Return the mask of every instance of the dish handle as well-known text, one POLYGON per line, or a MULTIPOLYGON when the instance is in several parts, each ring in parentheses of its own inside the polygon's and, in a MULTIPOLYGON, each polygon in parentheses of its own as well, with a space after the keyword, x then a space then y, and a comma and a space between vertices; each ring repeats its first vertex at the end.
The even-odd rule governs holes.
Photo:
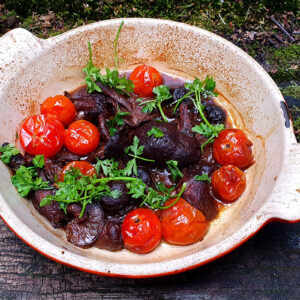
POLYGON ((271 196, 271 199, 264 208, 264 212, 263 213, 267 215, 269 219, 280 219, 284 221, 291 222, 300 222, 300 144, 294 143, 291 148, 287 156, 285 161, 281 172, 277 179, 276 178, 277 182, 271 196))
POLYGON ((22 28, 18 28, 10 31, 3 35, 0 39, 0 79, 1 77, 0 86, 0 92, 2 87, 4 87, 13 77, 17 75, 16 72, 22 69, 26 70, 26 65, 43 50, 44 40, 38 38, 28 31, 22 28))

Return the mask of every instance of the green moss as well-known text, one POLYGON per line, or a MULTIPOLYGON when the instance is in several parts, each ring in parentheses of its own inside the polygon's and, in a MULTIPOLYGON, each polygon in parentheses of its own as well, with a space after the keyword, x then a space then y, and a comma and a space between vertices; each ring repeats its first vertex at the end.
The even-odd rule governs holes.
POLYGON ((270 64, 277 68, 277 71, 270 74, 276 81, 283 82, 287 81, 296 80, 300 77, 299 61, 300 53, 300 45, 291 44, 291 45, 273 50, 272 48, 268 54, 268 60, 270 64))
POLYGON ((298 0, 281 1, 265 0, 244 0, 234 1, 188 0, 184 1, 174 0, 134 0, 130 1, 124 0, 105 0, 101 1, 89 0, 76 0, 72 1, 64 0, 6 0, 5 5, 6 9, 14 11, 21 17, 25 19, 33 14, 46 14, 50 11, 53 11, 67 22, 72 21, 74 25, 79 20, 100 20, 112 18, 131 17, 148 17, 169 19, 193 24, 208 29, 216 29, 230 31, 250 23, 254 23, 260 26, 266 26, 265 15, 274 13, 278 11, 292 11, 296 14, 298 7, 298 0))
POLYGON ((300 117, 298 117, 294 120, 293 121, 294 129, 296 134, 296 138, 298 142, 299 144, 300 142, 300 117))
POLYGON ((293 123, 293 125, 296 136, 297 141, 300 143, 300 108, 295 106, 293 106, 293 107, 290 111, 293 123))
POLYGON ((300 86, 296 84, 294 84, 285 88, 281 89, 282 94, 285 96, 290 96, 296 99, 300 99, 300 86))
POLYGON ((40 23, 34 15, 30 16, 28 16, 28 17, 22 20, 21 27, 30 31, 34 33, 38 36, 41 37, 42 35, 41 30, 42 32, 42 27, 40 23))

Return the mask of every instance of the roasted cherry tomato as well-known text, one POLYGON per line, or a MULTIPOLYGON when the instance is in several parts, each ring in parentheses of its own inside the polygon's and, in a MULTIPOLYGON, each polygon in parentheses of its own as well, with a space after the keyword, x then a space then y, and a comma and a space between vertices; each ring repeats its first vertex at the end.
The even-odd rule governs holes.
POLYGON ((151 251, 158 246, 161 240, 162 233, 161 228, 161 224, 159 219, 152 210, 148 209, 140 208, 132 211, 127 214, 123 222, 122 227, 122 234, 124 242, 125 247, 130 251, 138 254, 142 254, 147 253, 151 251))
POLYGON ((153 91, 152 93, 153 88, 162 84, 162 78, 159 72, 154 68, 150 66, 144 65, 140 65, 134 69, 129 78, 133 82, 135 86, 134 91, 134 93, 142 97, 148 97, 153 95, 153 91))
POLYGON ((21 144, 25 151, 32 155, 43 155, 46 157, 50 157, 54 155, 60 151, 63 146, 64 140, 64 135, 65 129, 63 125, 54 115, 48 114, 40 114, 31 116, 24 121, 21 127, 20 132, 20 140, 21 144))
POLYGON ((54 115, 66 126, 70 124, 75 118, 76 110, 74 104, 66 97, 62 95, 58 95, 56 96, 47 98, 41 105, 40 109, 42 114, 43 113, 49 113, 54 115))
POLYGON ((252 143, 246 136, 242 130, 236 129, 225 129, 220 132, 219 135, 214 142, 213 147, 213 155, 219 164, 223 165, 232 164, 240 168, 245 168, 253 164, 253 157, 251 147, 252 143))
POLYGON ((79 155, 85 155, 91 152, 96 149, 100 141, 100 134, 96 126, 89 122, 85 120, 79 120, 72 123, 66 131, 65 134, 65 146, 69 151, 79 155))
POLYGON ((226 203, 230 203, 235 201, 244 191, 246 187, 246 178, 243 172, 238 167, 231 165, 227 165, 221 167, 212 174, 211 181, 213 191, 216 196, 226 203))
MULTIPOLYGON (((180 198, 175 205, 171 206, 171 207, 161 211, 160 219, 161 219, 163 239, 168 242, 172 244, 181 245, 186 245, 194 243, 202 239, 208 230, 209 224, 202 212, 191 205, 187 201, 182 198, 180 198)), ((165 205, 166 206, 170 205, 175 199, 171 199, 166 202, 165 205)))
POLYGON ((96 176, 96 171, 94 167, 89 163, 85 161, 73 161, 69 163, 68 163, 63 169, 60 176, 60 181, 63 181, 64 179, 65 173, 73 168, 75 169, 79 169, 82 175, 85 175, 93 177, 95 174, 96 176))

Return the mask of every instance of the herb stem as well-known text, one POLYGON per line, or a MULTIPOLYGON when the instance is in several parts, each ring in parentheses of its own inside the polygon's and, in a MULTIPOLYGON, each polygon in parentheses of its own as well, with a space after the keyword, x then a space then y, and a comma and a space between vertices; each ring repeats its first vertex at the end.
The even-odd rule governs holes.
POLYGON ((88 44, 89 52, 89 63, 92 64, 92 53, 91 44, 89 40, 88 44))
POLYGON ((162 108, 161 103, 157 103, 157 107, 158 107, 160 112, 162 116, 164 121, 167 122, 168 122, 168 120, 164 113, 163 109, 162 108))
POLYGON ((186 188, 187 185, 186 182, 184 183, 183 184, 180 191, 177 195, 177 197, 170 205, 166 206, 162 206, 162 208, 160 205, 159 209, 167 209, 175 205, 178 201, 181 196, 184 192, 186 188))
POLYGON ((117 32, 116 37, 114 43, 115 60, 115 68, 117 71, 118 67, 118 63, 119 59, 117 55, 117 44, 120 32, 124 23, 124 21, 122 21, 117 32))
POLYGON ((86 207, 87 202, 84 198, 90 197, 91 196, 87 196, 87 190, 85 190, 84 195, 84 197, 80 199, 82 200, 84 199, 82 206, 82 209, 80 214, 79 217, 80 219, 83 215, 86 207))
POLYGON ((138 158, 138 159, 150 162, 155 162, 155 160, 145 158, 132 154, 129 153, 128 155, 134 158, 138 158))
POLYGON ((208 144, 213 142, 215 138, 216 137, 212 136, 208 139, 203 143, 202 142, 200 149, 201 147, 201 151, 203 154, 203 148, 208 144))
POLYGON ((173 115, 175 113, 177 109, 181 102, 189 96, 193 91, 191 91, 189 92, 183 96, 183 97, 178 100, 173 111, 173 115))
POLYGON ((201 117, 207 125, 209 127, 212 129, 214 129, 214 125, 213 127, 206 118, 203 112, 202 106, 201 103, 201 99, 200 92, 197 91, 195 94, 196 96, 196 101, 197 105, 196 105, 200 114, 201 117))
POLYGON ((95 183, 107 182, 109 181, 120 180, 129 181, 133 181, 137 180, 136 178, 123 176, 118 176, 120 177, 114 177, 100 178, 95 180, 95 183))

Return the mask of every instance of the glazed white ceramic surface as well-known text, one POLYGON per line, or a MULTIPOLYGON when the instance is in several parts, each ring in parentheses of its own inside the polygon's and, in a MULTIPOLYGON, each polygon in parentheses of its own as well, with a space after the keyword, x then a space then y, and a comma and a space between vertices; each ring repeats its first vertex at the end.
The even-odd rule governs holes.
MULTIPOLYGON (((217 89, 220 93, 218 100, 227 110, 234 125, 244 130, 252 141, 254 154, 256 163, 247 170, 247 187, 243 196, 230 207, 222 212, 219 218, 214 221, 203 241, 189 246, 173 246, 162 243, 155 251, 145 255, 137 255, 124 250, 117 252, 111 252, 94 248, 83 250, 68 244, 63 231, 54 229, 44 218, 37 213, 30 202, 20 197, 10 182, 10 174, 6 166, 0 163, 0 214, 10 228, 27 243, 37 250, 53 259, 80 269, 101 274, 120 276, 145 277, 174 273, 200 265, 224 254, 236 247, 252 235, 271 219, 280 219, 292 222, 300 220, 300 147, 296 143, 291 124, 285 119, 282 107, 283 98, 278 88, 268 75, 256 62, 240 49, 218 36, 202 29, 170 21, 147 19, 124 19, 125 23, 118 42, 118 53, 125 61, 118 66, 120 70, 133 69, 137 64, 146 63, 175 76, 193 79, 196 75, 202 80, 207 74, 213 76, 217 83, 217 89)), ((23 29, 11 30, 0 39, 0 144, 6 141, 14 143, 18 126, 25 117, 39 111, 39 105, 46 97, 72 90, 82 84, 84 76, 81 71, 88 60, 88 41, 92 43, 94 62, 98 67, 112 67, 114 62, 113 42, 121 19, 100 22, 75 29, 59 36, 44 40, 40 39, 23 29)))

